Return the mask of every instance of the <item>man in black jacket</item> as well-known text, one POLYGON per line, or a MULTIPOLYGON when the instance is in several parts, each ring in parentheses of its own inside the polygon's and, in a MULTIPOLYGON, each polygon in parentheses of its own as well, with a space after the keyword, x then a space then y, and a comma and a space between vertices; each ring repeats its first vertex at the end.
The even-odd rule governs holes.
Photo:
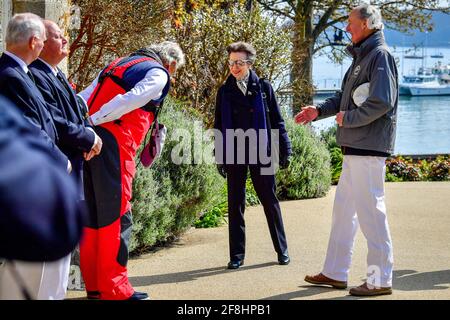
POLYGON ((228 269, 237 269, 244 263, 245 251, 245 223, 244 219, 245 201, 245 188, 248 170, 259 199, 263 205, 274 247, 278 255, 278 264, 285 265, 290 262, 284 228, 279 203, 276 196, 274 172, 277 166, 278 155, 282 169, 288 166, 291 149, 290 143, 273 90, 269 82, 258 78, 256 74, 251 68, 256 56, 256 51, 249 43, 237 42, 228 46, 230 75, 223 86, 219 90, 217 95, 215 116, 216 142, 216 159, 220 173, 227 178, 228 198, 230 262, 228 264, 228 269))

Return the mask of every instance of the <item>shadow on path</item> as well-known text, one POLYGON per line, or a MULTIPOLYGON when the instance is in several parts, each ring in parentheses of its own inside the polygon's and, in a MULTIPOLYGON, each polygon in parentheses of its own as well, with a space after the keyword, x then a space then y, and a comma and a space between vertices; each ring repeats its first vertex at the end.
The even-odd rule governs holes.
POLYGON ((225 265, 223 267, 219 267, 203 269, 194 270, 176 273, 165 274, 144 276, 140 276, 130 277, 130 281, 133 286, 145 286, 158 284, 175 283, 181 282, 192 281, 202 277, 208 277, 212 276, 226 273, 239 272, 244 272, 248 270, 256 269, 278 265, 275 261, 262 264, 243 266, 236 270, 231 270, 227 269, 225 265))
MULTIPOLYGON (((425 272, 420 272, 413 270, 394 270, 393 275, 393 283, 394 295, 396 290, 403 291, 445 290, 449 290, 449 297, 450 295, 450 270, 446 270, 425 272)), ((323 300, 357 300, 371 297, 358 297, 349 295, 348 292, 349 288, 345 290, 334 289, 326 286, 310 285, 298 286, 303 289, 298 291, 281 294, 264 298, 261 300, 287 300, 311 297, 332 291, 339 291, 346 294, 345 296, 326 299, 323 300)))

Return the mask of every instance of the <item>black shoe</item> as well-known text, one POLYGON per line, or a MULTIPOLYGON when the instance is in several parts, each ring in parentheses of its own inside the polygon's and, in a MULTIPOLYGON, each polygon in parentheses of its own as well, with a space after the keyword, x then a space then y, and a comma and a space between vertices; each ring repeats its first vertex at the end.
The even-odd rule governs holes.
POLYGON ((131 296, 126 300, 150 300, 148 294, 143 292, 137 292, 135 291, 132 296, 131 296))
POLYGON ((90 300, 99 300, 100 298, 100 292, 98 291, 87 291, 87 299, 90 300))
POLYGON ((278 261, 280 265, 288 265, 290 263, 290 259, 288 254, 278 254, 278 261))
POLYGON ((233 260, 229 262, 227 268, 230 269, 237 269, 244 264, 244 260, 234 260, 233 262, 233 260))

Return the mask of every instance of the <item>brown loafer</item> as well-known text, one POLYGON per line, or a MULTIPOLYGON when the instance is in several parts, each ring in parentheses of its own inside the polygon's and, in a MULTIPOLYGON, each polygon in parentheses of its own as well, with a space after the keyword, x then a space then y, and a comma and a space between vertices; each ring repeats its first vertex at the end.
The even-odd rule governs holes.
POLYGON ((309 283, 319 285, 328 285, 333 287, 334 288, 339 289, 343 289, 347 288, 347 283, 348 282, 335 280, 327 277, 321 273, 318 274, 313 276, 311 276, 307 275, 304 280, 309 283))
POLYGON ((392 288, 390 287, 375 287, 371 285, 368 285, 366 282, 361 285, 357 287, 350 289, 349 292, 351 295, 358 296, 371 296, 384 295, 388 295, 392 294, 392 288))

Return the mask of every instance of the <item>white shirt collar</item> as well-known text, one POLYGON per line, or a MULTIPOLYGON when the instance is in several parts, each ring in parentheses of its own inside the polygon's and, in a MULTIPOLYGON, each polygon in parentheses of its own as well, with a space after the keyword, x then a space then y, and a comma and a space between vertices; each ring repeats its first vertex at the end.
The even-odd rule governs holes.
POLYGON ((26 73, 28 73, 29 70, 27 64, 20 58, 14 54, 10 52, 5 50, 4 53, 5 54, 6 54, 18 63, 22 70, 26 73))
POLYGON ((246 75, 240 80, 236 80, 238 81, 245 84, 246 86, 247 84, 249 79, 250 73, 250 71, 248 71, 246 75))
POLYGON ((55 76, 57 76, 58 72, 58 70, 59 69, 55 68, 42 59, 41 58, 37 58, 46 65, 55 76))

